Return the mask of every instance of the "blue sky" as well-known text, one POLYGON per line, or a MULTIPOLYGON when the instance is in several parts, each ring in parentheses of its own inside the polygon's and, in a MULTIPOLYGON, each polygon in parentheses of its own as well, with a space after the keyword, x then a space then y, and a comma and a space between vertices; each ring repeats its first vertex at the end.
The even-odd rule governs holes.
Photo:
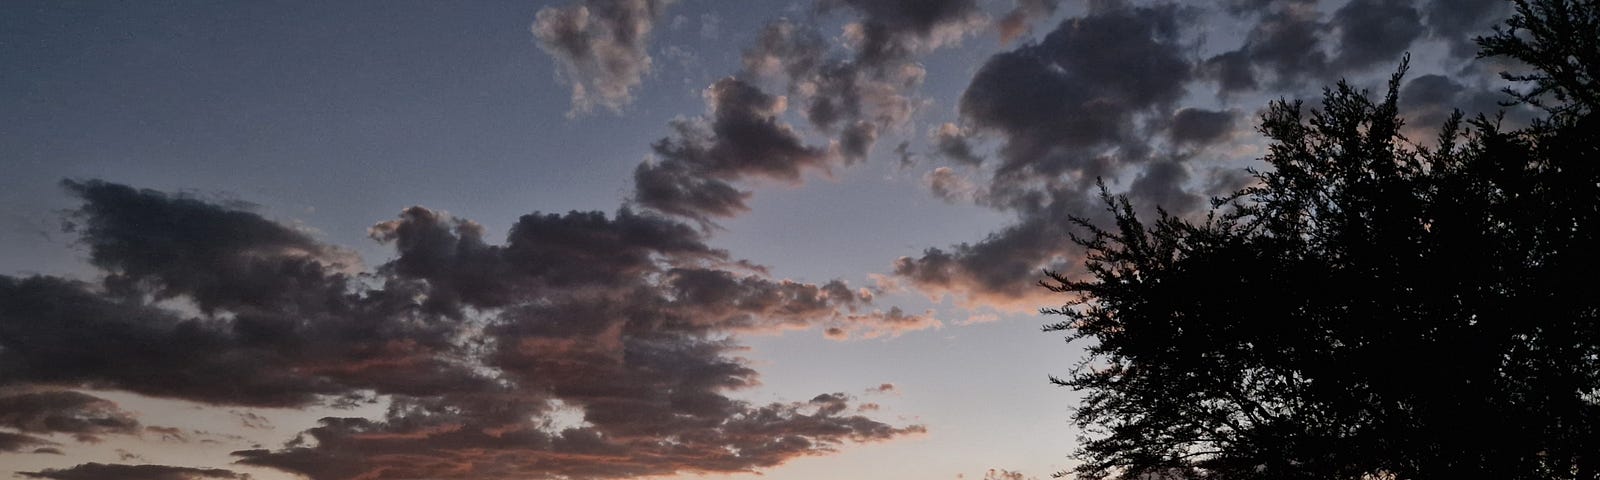
POLYGON ((1206 198, 1249 184, 1244 171, 1262 152, 1253 116, 1273 98, 1310 98, 1339 78, 1376 90, 1410 52, 1402 103, 1421 140, 1449 108, 1494 110, 1497 63, 1475 60, 1466 41, 1508 13, 1497 0, 1223 0, 1176 3, 1099 0, 566 0, 547 2, 4 2, 0 11, 0 381, 0 473, 27 478, 399 478, 924 478, 1042 476, 1071 467, 1073 393, 1046 382, 1075 364, 1080 348, 1038 330, 1052 319, 1032 312, 1064 302, 1033 285, 1045 268, 1071 272, 1081 260, 1067 238, 1069 214, 1096 218, 1095 178, 1145 209, 1203 216, 1206 198))

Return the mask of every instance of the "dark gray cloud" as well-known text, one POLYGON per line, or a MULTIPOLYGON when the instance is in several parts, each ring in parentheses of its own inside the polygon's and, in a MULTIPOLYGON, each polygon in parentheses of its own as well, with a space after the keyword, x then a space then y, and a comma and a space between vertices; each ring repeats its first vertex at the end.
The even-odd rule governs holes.
MULTIPOLYGON (((1018 209, 1018 221, 989 234, 979 242, 957 244, 948 248, 928 248, 916 256, 900 257, 893 262, 891 273, 906 285, 935 298, 954 297, 957 304, 969 309, 984 307, 1022 312, 1061 302, 1058 296, 1038 287, 1036 283, 1043 269, 1069 273, 1082 263, 1082 249, 1070 241, 1070 235, 1078 232, 1069 217, 1077 216, 1104 225, 1110 218, 1098 196, 1098 190, 1071 184, 1058 184, 1053 187, 1019 196, 1007 209, 1018 209)), ((1198 188, 1190 185, 1192 174, 1185 157, 1155 159, 1144 162, 1125 192, 1144 214, 1151 214, 1158 207, 1176 215, 1191 215, 1201 210, 1211 192, 1197 193, 1198 188)), ((1200 187, 1222 189, 1236 187, 1233 176, 1200 187)))
POLYGON ((983 163, 984 157, 976 153, 973 145, 969 138, 970 134, 953 123, 944 123, 929 133, 936 153, 941 157, 959 164, 977 166, 983 163))
POLYGON ((787 98, 765 93, 752 84, 730 77, 717 82, 705 91, 709 112, 704 116, 675 120, 672 125, 675 134, 654 143, 653 148, 657 158, 639 166, 635 173, 634 201, 645 207, 706 222, 713 217, 728 217, 748 209, 744 202, 748 194, 729 183, 747 179, 765 179, 797 184, 805 171, 825 172, 844 161, 823 148, 806 145, 795 130, 777 117, 787 109, 787 98))
POLYGON ((1478 36, 1489 34, 1492 25, 1508 17, 1511 11, 1511 2, 1503 0, 1427 0, 1423 7, 1424 21, 1431 36, 1442 39, 1450 44, 1452 54, 1458 57, 1470 58, 1475 56, 1478 49, 1474 39, 1478 36))
POLYGON ((846 165, 863 161, 881 132, 901 126, 911 118, 917 105, 911 94, 922 82, 926 71, 913 62, 909 52, 903 55, 868 57, 860 50, 853 56, 831 55, 821 35, 811 27, 780 19, 766 26, 755 43, 744 51, 742 76, 753 78, 779 78, 787 85, 786 92, 799 103, 801 113, 810 125, 819 132, 837 138, 833 146, 834 152, 846 165))
POLYGON ((250 476, 223 469, 208 469, 158 465, 135 465, 86 463, 63 469, 51 469, 35 472, 19 472, 20 477, 56 480, 103 480, 107 479, 130 480, 193 480, 216 479, 248 479, 250 476))
POLYGON ((1035 285, 1042 268, 1063 271, 1081 262, 1081 252, 1070 240, 1071 226, 1067 219, 1071 215, 1086 215, 1090 218, 1103 219, 1092 193, 1073 187, 1038 193, 1036 201, 1039 208, 1024 213, 1018 222, 991 233, 979 242, 958 244, 948 248, 928 248, 916 256, 900 257, 893 262, 892 274, 907 286, 937 298, 954 296, 958 304, 968 308, 988 307, 1023 312, 1034 311, 1059 299, 1035 285))
POLYGON ((1130 200, 1139 204, 1141 208, 1148 209, 1160 208, 1172 214, 1183 215, 1199 208, 1206 199, 1186 186, 1191 176, 1188 165, 1181 159, 1163 159, 1148 163, 1132 181, 1127 192, 1130 200))
MULTIPOLYGON (((1232 101, 1244 93, 1261 92, 1293 96, 1303 87, 1389 68, 1424 34, 1455 39, 1482 27, 1497 8, 1482 2, 1462 2, 1462 12, 1448 11, 1454 2, 1432 1, 1419 8, 1415 0, 1355 0, 1325 4, 1310 0, 1223 0, 1210 4, 1224 16, 1206 16, 1201 6, 1141 5, 1109 0, 1089 2, 1087 14, 1068 19, 1041 39, 992 56, 979 70, 960 99, 961 129, 951 125, 929 138, 935 150, 954 163, 976 165, 991 176, 971 190, 951 167, 931 171, 924 179, 933 194, 942 199, 966 199, 1016 215, 1016 222, 975 242, 928 250, 893 262, 894 279, 932 296, 955 296, 962 305, 1031 310, 1054 300, 1032 283, 1041 268, 1070 271, 1082 262, 1077 248, 1067 240, 1071 216, 1105 221, 1104 206, 1096 198, 1095 180, 1103 180, 1112 193, 1127 195, 1143 215, 1160 208, 1180 217, 1202 213, 1209 197, 1229 194, 1251 184, 1248 174, 1214 161, 1247 154, 1257 147, 1237 143, 1249 137, 1232 101), (1201 46, 1186 43, 1197 21, 1241 22, 1247 27, 1240 46, 1190 62, 1201 46), (1221 106, 1181 106, 1195 80, 1215 82, 1221 106), (998 142, 995 163, 987 165, 972 155, 969 132, 998 142)), ((1411 80, 1401 94, 1401 110, 1410 120, 1409 136, 1432 135, 1454 108, 1494 115, 1496 95, 1484 88, 1482 79, 1426 75, 1411 80)), ((1514 124, 1519 114, 1512 111, 1507 118, 1514 124)))
POLYGON ((1168 133, 1174 143, 1184 146, 1206 146, 1227 139, 1234 133, 1238 113, 1233 111, 1219 111, 1196 108, 1182 108, 1175 113, 1171 119, 1171 124, 1168 128, 1168 133))
POLYGON ((1351 0, 1334 12, 1331 23, 1339 38, 1339 54, 1333 60, 1338 68, 1345 72, 1377 66, 1390 69, 1399 62, 1402 54, 1408 50, 1413 41, 1422 36, 1424 32, 1420 13, 1414 6, 1414 0, 1351 0))
POLYGON ((624 287, 634 282, 633 278, 654 271, 659 256, 682 261, 725 257, 726 253, 706 247, 700 233, 683 224, 623 209, 612 219, 599 212, 573 212, 565 215, 533 213, 523 216, 513 226, 504 245, 485 244, 482 227, 468 220, 454 218, 422 207, 404 209, 398 220, 379 223, 369 230, 373 239, 393 244, 399 256, 379 269, 399 279, 424 281, 427 298, 440 311, 459 311, 464 304, 481 309, 511 305, 529 292, 557 289, 603 289, 624 287))
POLYGON ((315 395, 337 393, 328 383, 278 370, 289 365, 270 348, 243 348, 226 332, 208 327, 198 319, 187 319, 166 310, 106 298, 88 284, 47 277, 14 278, 0 276, 0 371, 6 382, 26 382, 69 386, 86 385, 122 389, 157 396, 172 396, 203 401, 282 406, 311 402, 315 395))
MULTIPOLYGON (((396 257, 356 279, 326 257, 340 251, 255 214, 182 196, 99 182, 71 182, 66 187, 86 202, 72 217, 92 259, 107 272, 98 284, 47 277, 0 277, 0 386, 27 391, 0 399, 0 427, 91 436, 146 431, 182 441, 192 431, 144 430, 110 403, 76 392, 25 390, 40 385, 104 388, 226 405, 261 406, 339 405, 382 397, 390 407, 379 419, 331 418, 282 447, 238 452, 242 462, 306 475, 316 480, 360 478, 617 478, 685 472, 742 472, 776 465, 796 457, 827 453, 846 443, 878 441, 923 431, 921 426, 894 426, 834 407, 843 399, 754 405, 729 395, 760 383, 729 334, 790 329, 844 330, 859 338, 939 326, 930 316, 872 308, 873 294, 838 281, 813 284, 776 279, 705 244, 704 231, 665 217, 623 209, 612 217, 598 212, 534 213, 520 217, 501 244, 489 243, 478 224, 417 206, 371 228, 371 237, 395 247, 396 257), (274 292, 243 292, 253 284, 274 292)), ((202 478, 219 472, 89 464, 35 473, 38 478, 103 478, 127 471, 125 478, 202 478)), ((797 172, 769 164, 729 166, 712 161, 711 168, 756 168, 756 174, 788 179, 797 172)), ((724 103, 762 104, 761 97, 724 103)), ((27 438, 11 438, 22 449, 27 438)))
MULTIPOLYGON (((1042 267, 1062 271, 1079 262, 1081 253, 1069 240, 1070 216, 1101 217, 1094 182, 1098 178, 1114 179, 1128 171, 1142 172, 1132 185, 1137 195, 1166 203, 1174 211, 1190 211, 1200 199, 1182 192, 1189 170, 1175 160, 1150 161, 1155 156, 1146 139, 1164 130, 1188 143, 1221 136, 1229 123, 1226 113, 1172 111, 1194 77, 1182 31, 1193 13, 1175 5, 1135 6, 1122 2, 1093 2, 1087 15, 1067 19, 1037 42, 994 55, 978 71, 959 102, 963 125, 1000 141, 997 164, 986 184, 973 189, 973 200, 1017 215, 1018 222, 992 233, 981 241, 925 250, 919 255, 899 258, 893 263, 892 274, 907 285, 935 297, 953 295, 961 305, 1031 311, 1053 300, 1034 284, 1042 267)), ((938 197, 949 198, 963 187, 951 169, 933 171, 927 181, 938 197)), ((958 130, 944 136, 956 140, 958 130)))
MULTIPOLYGON (((57 444, 48 440, 19 433, 0 431, 0 453, 17 453, 27 451, 31 451, 34 453, 50 453, 41 451, 51 449, 48 446, 57 444)), ((57 449, 56 453, 60 453, 57 449)))
POLYGON ((140 430, 140 424, 131 414, 122 410, 113 402, 79 392, 67 391, 35 391, 14 394, 0 397, 0 425, 27 433, 61 433, 70 434, 81 441, 97 442, 103 434, 137 434, 140 430))
POLYGON ((563 80, 571 85, 573 113, 588 113, 596 104, 617 111, 631 102, 633 93, 653 64, 648 51, 648 39, 656 23, 672 0, 583 0, 570 5, 540 8, 531 29, 541 48, 555 59, 563 80))
POLYGON ((723 180, 708 177, 698 173, 688 163, 671 161, 640 164, 634 171, 634 199, 642 205, 664 213, 692 218, 704 223, 715 217, 727 218, 749 211, 746 201, 753 195, 723 180))
POLYGON ((1234 50, 1211 57, 1203 61, 1196 71, 1203 77, 1216 82, 1220 93, 1225 95, 1256 90, 1259 86, 1249 53, 1242 50, 1234 50))
POLYGON ((826 167, 828 157, 819 149, 806 146, 793 130, 780 122, 776 117, 787 109, 787 99, 763 92, 756 86, 730 77, 720 80, 705 91, 709 112, 705 121, 682 121, 675 124, 678 136, 658 141, 653 149, 664 158, 696 166, 697 170, 713 176, 726 177, 753 176, 793 182, 798 181, 804 169, 826 167))
POLYGON ((1325 78, 1331 70, 1330 59, 1323 45, 1327 26, 1314 0, 1292 0, 1274 1, 1247 0, 1230 2, 1227 9, 1239 15, 1254 15, 1256 20, 1239 49, 1223 53, 1206 60, 1202 72, 1218 82, 1223 93, 1235 93, 1263 87, 1285 89, 1298 86, 1308 81, 1325 78))
POLYGON ((189 196, 168 194, 107 183, 64 181, 63 186, 86 203, 70 217, 70 227, 90 250, 90 263, 110 273, 103 281, 110 293, 131 298, 149 294, 161 299, 183 295, 195 301, 202 310, 268 308, 284 303, 314 303, 324 301, 319 296, 342 293, 346 278, 337 271, 355 266, 354 256, 317 242, 303 232, 282 226, 246 211, 223 208, 189 196))
POLYGON ((908 123, 921 102, 914 94, 927 73, 916 61, 917 56, 960 41, 988 22, 975 0, 822 0, 818 4, 821 11, 848 11, 856 15, 847 26, 844 37, 849 53, 832 52, 823 35, 810 26, 782 19, 768 24, 744 53, 742 77, 782 79, 789 97, 795 98, 806 121, 819 132, 836 139, 831 146, 832 153, 846 164, 864 161, 879 136, 908 123))
POLYGON ((1459 106, 1457 102, 1467 92, 1467 86, 1445 76, 1439 75, 1422 75, 1407 81, 1401 92, 1400 99, 1403 114, 1407 122, 1407 126, 1422 131, 1433 130, 1442 125, 1459 106))
POLYGON ((1524 105, 1504 106, 1499 103, 1510 99, 1505 93, 1485 86, 1470 85, 1444 75, 1430 74, 1409 79, 1400 91, 1399 104, 1400 112, 1407 122, 1403 131, 1414 141, 1428 142, 1433 140, 1439 129, 1454 112, 1459 111, 1468 118, 1481 114, 1493 119, 1501 112, 1505 113, 1504 124, 1511 128, 1527 124, 1535 116, 1533 110, 1524 105))
POLYGON ((916 53, 930 50, 958 41, 982 25, 987 20, 975 0, 822 0, 818 3, 824 10, 846 7, 860 13, 860 20, 850 32, 857 54, 857 63, 870 66, 890 64, 916 53))
POLYGON ((1177 6, 1135 7, 1115 2, 1097 3, 1087 16, 1068 19, 1039 42, 995 55, 982 66, 959 101, 963 123, 978 132, 995 134, 1003 142, 999 149, 1000 163, 991 189, 995 195, 1009 195, 1029 182, 1075 175, 1088 183, 1121 160, 1139 157, 1139 117, 1167 107, 1181 98, 1192 71, 1179 38, 1182 12, 1177 6), (1117 159, 1103 153, 1120 148, 1117 159))
POLYGON ((0 278, 0 374, 9 381, 68 386, 94 386, 222 404, 299 407, 322 397, 366 389, 384 393, 418 393, 472 387, 473 382, 488 382, 458 359, 462 346, 453 343, 454 326, 413 306, 416 286, 395 281, 386 288, 352 291, 357 282, 342 271, 355 261, 293 229, 246 212, 182 196, 100 182, 66 182, 66 188, 85 202, 71 217, 92 262, 106 272, 98 285, 52 277, 0 278), (196 305, 199 317, 152 303, 171 299, 196 305))
MULTIPOLYGON (((468 424, 410 423, 416 418, 396 416, 382 423, 356 419, 328 419, 307 433, 319 447, 297 447, 274 454, 257 451, 238 452, 244 463, 275 467, 317 478, 403 479, 434 478, 510 479, 515 478, 625 478, 688 471, 708 473, 749 471, 779 464, 791 458, 829 451, 844 441, 870 442, 921 431, 920 426, 901 430, 844 412, 849 400, 841 394, 823 394, 808 402, 776 403, 758 406, 712 403, 693 398, 675 398, 671 392, 655 391, 647 399, 597 407, 591 417, 608 421, 607 414, 643 427, 630 437, 610 438, 592 428, 571 428, 552 433, 524 430, 483 430, 468 424), (657 429, 669 429, 675 434, 666 440, 651 433, 657 429), (739 413, 731 417, 722 411, 731 409, 739 413), (678 405, 670 411, 663 411, 663 405, 678 405)), ((645 377, 636 378, 648 382, 635 388, 640 391, 662 385, 645 377)))

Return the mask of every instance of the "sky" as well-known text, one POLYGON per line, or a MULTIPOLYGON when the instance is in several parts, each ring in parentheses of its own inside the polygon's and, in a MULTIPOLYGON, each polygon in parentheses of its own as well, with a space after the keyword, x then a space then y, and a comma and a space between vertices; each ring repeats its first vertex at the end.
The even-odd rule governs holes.
POLYGON ((1037 286, 1043 271, 1082 272, 1070 217, 1104 221, 1097 185, 1129 198, 1140 212, 1203 217, 1212 198, 1248 186, 1267 144, 1253 128, 1269 100, 1308 102, 1341 78, 1378 95, 1408 53, 1411 67, 1399 85, 1408 138, 1425 145, 1451 111, 1496 113, 1505 61, 1477 58, 1471 41, 1510 13, 1500 0, 1218 0, 1186 2, 1099 0, 703 0, 118 2, 24 0, 0 2, 0 336, 0 475, 48 479, 415 479, 826 478, 1023 480, 1069 469, 1079 431, 1069 421, 1076 394, 1048 383, 1076 366, 1083 346, 1039 329, 1057 320, 1037 312, 1068 300, 1037 286))

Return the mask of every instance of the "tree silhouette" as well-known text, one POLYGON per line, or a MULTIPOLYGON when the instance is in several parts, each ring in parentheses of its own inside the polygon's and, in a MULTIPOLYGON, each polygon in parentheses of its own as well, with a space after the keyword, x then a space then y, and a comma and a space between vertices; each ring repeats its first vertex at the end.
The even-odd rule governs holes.
POLYGON ((1600 280, 1600 127, 1593 115, 1600 102, 1600 8, 1594 0, 1520 1, 1506 27, 1479 41, 1483 56, 1508 56, 1532 67, 1536 73, 1511 75, 1514 99, 1544 108, 1545 116, 1526 128, 1505 132, 1494 117, 1450 118, 1429 148, 1402 137, 1396 104, 1404 64, 1389 82, 1387 95, 1375 101, 1343 82, 1325 92, 1321 109, 1305 110, 1299 102, 1275 101, 1263 115, 1260 131, 1272 141, 1256 186, 1216 201, 1210 217, 1192 222, 1160 213, 1151 223, 1140 220, 1126 199, 1104 195, 1116 223, 1105 228, 1074 218, 1089 234, 1074 239, 1087 248, 1086 274, 1076 278, 1050 272, 1044 286, 1072 297, 1064 307, 1044 310, 1066 318, 1045 328, 1088 341, 1089 356, 1067 376, 1051 380, 1086 393, 1073 419, 1084 432, 1075 473, 1086 478, 1600 478, 1600 280))

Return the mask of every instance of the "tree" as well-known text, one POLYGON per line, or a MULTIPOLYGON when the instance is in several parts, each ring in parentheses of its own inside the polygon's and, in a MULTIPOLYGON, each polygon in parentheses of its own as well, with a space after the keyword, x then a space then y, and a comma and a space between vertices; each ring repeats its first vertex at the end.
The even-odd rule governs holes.
POLYGON ((1151 223, 1140 220, 1126 199, 1102 194, 1116 221, 1104 229, 1082 218, 1072 220, 1089 232, 1074 239, 1087 249, 1086 273, 1076 277, 1049 272, 1045 286, 1072 298, 1063 307, 1044 310, 1066 318, 1044 328, 1088 341, 1086 360, 1055 382, 1086 394, 1073 419, 1084 432, 1076 475, 1087 478, 1600 478, 1600 280, 1600 124, 1594 116, 1600 101, 1600 8, 1594 0, 1520 1, 1507 27, 1479 40, 1483 56, 1507 56, 1533 67, 1535 74, 1505 76, 1521 87, 1513 98, 1543 108, 1546 116, 1526 128, 1505 131, 1495 117, 1451 118, 1430 148, 1404 139, 1396 106, 1403 65, 1376 102, 1343 82, 1325 92, 1321 109, 1307 112, 1299 102, 1276 101, 1262 117, 1261 130, 1272 142, 1256 186, 1215 201, 1211 215, 1193 222, 1160 212, 1151 223))

